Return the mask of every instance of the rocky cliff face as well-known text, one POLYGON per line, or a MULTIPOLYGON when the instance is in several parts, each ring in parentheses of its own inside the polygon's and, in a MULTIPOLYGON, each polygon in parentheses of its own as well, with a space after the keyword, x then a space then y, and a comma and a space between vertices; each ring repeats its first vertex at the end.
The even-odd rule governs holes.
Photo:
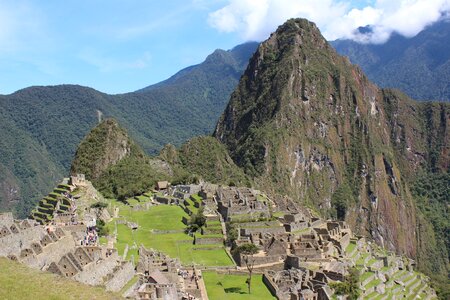
POLYGON ((408 187, 408 179, 418 170, 429 166, 432 160, 437 168, 448 168, 448 129, 449 107, 443 104, 419 104, 410 100, 401 93, 380 89, 369 81, 360 69, 345 58, 338 55, 322 36, 314 24, 302 19, 294 19, 284 24, 264 42, 258 48, 217 125, 214 135, 227 146, 234 161, 253 177, 260 188, 274 192, 287 194, 327 215, 334 215, 349 222, 357 233, 369 235, 388 248, 416 258, 418 249, 416 209, 408 187), (428 149, 430 144, 438 145, 432 150, 428 149))

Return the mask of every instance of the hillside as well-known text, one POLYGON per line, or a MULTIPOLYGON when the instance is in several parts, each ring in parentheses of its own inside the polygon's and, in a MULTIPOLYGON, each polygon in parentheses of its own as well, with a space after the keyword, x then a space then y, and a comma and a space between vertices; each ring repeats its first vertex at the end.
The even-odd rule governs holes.
POLYGON ((125 130, 113 119, 106 119, 92 129, 80 143, 71 166, 71 175, 84 174, 87 180, 92 181, 93 185, 107 198, 115 198, 122 201, 128 198, 142 194, 152 189, 157 181, 166 180, 176 183, 190 183, 204 180, 215 183, 237 185, 250 185, 250 181, 241 169, 237 167, 229 155, 224 145, 212 137, 206 136, 192 138, 178 148, 169 144, 164 147, 158 156, 152 157, 148 155, 130 138, 125 130))
POLYGON ((0 275, 0 299, 24 299, 29 298, 32 294, 32 298, 37 300, 44 299, 121 299, 121 297, 111 293, 106 292, 102 287, 91 287, 57 275, 35 270, 16 262, 14 262, 6 258, 0 257, 0 268, 2 271, 0 275))
POLYGON ((116 120, 112 119, 106 119, 90 131, 80 144, 76 151, 74 159, 71 166, 71 175, 84 174, 87 180, 92 181, 94 186, 106 197, 122 200, 145 192, 152 188, 157 180, 168 179, 173 178, 173 172, 170 166, 162 161, 157 159, 153 159, 146 155, 141 148, 132 141, 125 130, 120 127, 116 120))
POLYGON ((450 46, 448 42, 450 38, 450 24, 449 20, 443 20, 428 27, 414 37, 406 38, 398 34, 393 34, 385 44, 362 44, 349 40, 338 40, 331 43, 341 55, 348 56, 353 63, 360 65, 369 78, 381 87, 397 88, 407 93, 410 97, 420 100, 441 100, 450 101, 450 46))
POLYGON ((162 146, 169 142, 178 146, 191 137, 212 132, 216 121, 226 104, 229 97, 257 44, 247 43, 228 51, 217 50, 201 64, 186 68, 165 81, 136 92, 118 95, 108 95, 86 87, 71 85, 26 88, 9 95, 0 95, 0 126, 1 130, 0 165, 0 210, 14 210, 18 216, 26 216, 41 196, 49 192, 54 184, 68 173, 73 156, 79 143, 94 125, 98 123, 99 116, 116 118, 120 122, 146 153, 158 153, 162 146))
MULTIPOLYGON (((417 209, 416 199, 411 195, 410 185, 418 172, 447 173, 449 160, 449 131, 450 105, 442 103, 421 103, 413 101, 400 92, 380 89, 370 81, 359 68, 337 53, 322 36, 315 25, 302 18, 288 21, 259 46, 217 125, 214 136, 226 145, 232 158, 249 176, 253 177, 258 187, 268 192, 284 193, 324 215, 346 220, 357 233, 370 236, 384 247, 417 259, 420 268, 431 274, 441 274, 444 279, 448 271, 448 248, 436 245, 440 240, 448 238, 433 227, 431 218, 417 209)), ((435 211, 448 221, 447 211, 435 211)), ((448 229, 449 224, 444 222, 443 227, 448 229)))
POLYGON ((228 185, 247 186, 251 185, 249 178, 244 173, 233 161, 229 155, 226 147, 216 139, 210 136, 203 136, 193 138, 186 142, 178 149, 171 145, 166 145, 161 152, 159 157, 170 164, 178 172, 177 180, 186 183, 194 182, 200 179, 210 182, 228 185))

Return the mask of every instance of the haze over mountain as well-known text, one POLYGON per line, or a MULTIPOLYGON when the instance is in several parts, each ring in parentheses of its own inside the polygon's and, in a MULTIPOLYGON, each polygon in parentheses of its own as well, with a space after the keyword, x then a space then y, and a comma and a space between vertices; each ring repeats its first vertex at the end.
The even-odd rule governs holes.
MULTIPOLYGON (((412 38, 408 38, 394 33, 386 43, 380 44, 363 44, 350 40, 336 40, 331 43, 341 55, 348 56, 353 63, 360 65, 371 80, 383 87, 397 88, 403 91, 415 99, 422 100, 441 100, 450 101, 450 20, 446 19, 435 23, 428 27, 412 38)), ((365 28, 365 35, 371 35, 371 28, 365 28)))
POLYGON ((68 174, 69 168, 77 146, 90 129, 98 122, 99 117, 114 117, 129 131, 132 138, 148 153, 156 153, 167 143, 178 145, 194 136, 211 133, 217 120, 227 103, 231 92, 234 88, 247 64, 248 59, 255 50, 257 43, 246 43, 228 51, 217 50, 206 58, 203 63, 184 69, 165 81, 132 93, 113 95, 104 94, 91 88, 74 85, 67 85, 27 88, 8 95, 0 95, 0 125, 1 131, 0 146, 0 209, 7 210, 15 209, 19 216, 26 216, 37 200, 52 189, 55 182, 68 174))

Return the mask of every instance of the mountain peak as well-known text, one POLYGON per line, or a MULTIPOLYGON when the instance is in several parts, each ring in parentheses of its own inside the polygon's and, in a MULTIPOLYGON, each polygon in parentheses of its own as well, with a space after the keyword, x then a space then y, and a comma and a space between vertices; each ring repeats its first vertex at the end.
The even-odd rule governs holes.
MULTIPOLYGON (((394 156, 391 128, 389 121, 393 108, 385 109, 387 94, 369 81, 360 68, 352 64, 345 58, 338 55, 321 34, 315 24, 304 19, 291 19, 277 29, 258 49, 252 58, 215 130, 215 136, 227 146, 233 160, 264 189, 273 192, 284 193, 305 204, 313 206, 324 214, 334 214, 338 218, 347 220, 360 234, 368 234, 388 247, 412 256, 416 256, 417 246, 414 238, 416 226, 412 202, 399 171, 399 163, 394 156), (342 190, 352 190, 345 200, 339 198, 342 190), (341 210, 341 200, 345 202, 346 209, 341 210), (405 214, 400 207, 409 207, 405 214), (406 224, 407 229, 396 230, 406 224)), ((405 100, 400 106, 411 104, 405 100)), ((417 165, 424 162, 414 161, 417 165)))
POLYGON ((89 180, 97 180, 103 172, 109 167, 114 165, 127 156, 131 155, 132 149, 136 150, 134 144, 129 138, 126 132, 121 128, 116 120, 111 118, 109 118, 104 120, 90 131, 80 144, 76 152, 71 168, 71 173, 74 174, 80 173, 85 174, 89 180))

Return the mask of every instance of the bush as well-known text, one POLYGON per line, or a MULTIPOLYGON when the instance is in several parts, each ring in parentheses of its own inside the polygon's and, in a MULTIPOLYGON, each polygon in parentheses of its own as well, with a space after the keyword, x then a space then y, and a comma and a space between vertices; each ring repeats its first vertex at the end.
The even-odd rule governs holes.
POLYGON ((329 284, 331 288, 335 290, 335 294, 338 295, 347 295, 349 300, 354 300, 358 299, 360 295, 359 282, 359 272, 356 268, 353 268, 349 269, 349 275, 345 277, 345 278, 344 282, 338 282, 329 284))
POLYGON ((109 233, 109 228, 105 226, 105 222, 102 220, 97 218, 96 225, 97 232, 99 236, 107 236, 109 233))
POLYGON ((197 213, 192 215, 190 220, 189 221, 188 226, 186 229, 187 232, 195 232, 202 228, 206 223, 206 218, 204 215, 203 211, 204 211, 203 207, 199 207, 201 208, 197 211, 197 213))
POLYGON ((109 205, 107 203, 103 202, 97 202, 93 204, 89 207, 94 208, 98 208, 100 209, 105 208, 109 205))

